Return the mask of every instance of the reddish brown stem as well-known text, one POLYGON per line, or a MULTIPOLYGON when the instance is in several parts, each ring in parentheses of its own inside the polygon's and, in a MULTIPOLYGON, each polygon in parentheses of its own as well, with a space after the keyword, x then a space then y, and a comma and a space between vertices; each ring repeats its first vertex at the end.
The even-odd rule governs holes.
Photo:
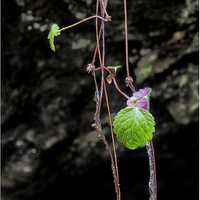
POLYGON ((115 145, 115 141, 114 136, 113 129, 111 116, 109 104, 107 92, 105 81, 104 82, 104 88, 106 100, 107 107, 108 111, 110 126, 112 141, 113 145, 113 149, 114 155, 115 163, 116 179, 115 177, 116 181, 116 186, 117 200, 120 200, 121 198, 121 194, 119 180, 119 175, 118 171, 117 158, 115 145))
POLYGON ((120 90, 118 86, 114 76, 111 72, 107 67, 101 66, 103 67, 95 68, 94 71, 97 71, 101 69, 105 69, 109 72, 112 77, 112 79, 117 90, 124 96, 128 99, 130 99, 130 97, 125 94, 125 93, 120 90))
POLYGON ((86 21, 94 18, 98 18, 102 20, 103 21, 107 22, 110 21, 110 18, 105 19, 102 17, 98 15, 95 15, 91 16, 82 20, 78 22, 63 28, 57 31, 58 33, 69 28, 71 28, 86 21))
POLYGON ((132 77, 130 76, 129 69, 128 53, 128 36, 127 21, 127 9, 126 0, 124 0, 124 11, 125 27, 125 43, 126 59, 126 68, 127 76, 125 81, 127 86, 129 86, 133 93, 134 91, 135 93, 135 89, 132 83, 133 81, 132 77))
POLYGON ((117 195, 117 200, 120 200, 120 195, 121 197, 120 192, 119 185, 117 179, 118 176, 117 175, 118 173, 116 171, 116 167, 112 153, 111 149, 106 139, 102 133, 98 128, 96 124, 97 123, 93 124, 92 123, 92 127, 94 127, 97 131, 103 140, 104 144, 105 142, 106 147, 109 152, 111 159, 111 166, 113 174, 114 181, 116 189, 117 195))

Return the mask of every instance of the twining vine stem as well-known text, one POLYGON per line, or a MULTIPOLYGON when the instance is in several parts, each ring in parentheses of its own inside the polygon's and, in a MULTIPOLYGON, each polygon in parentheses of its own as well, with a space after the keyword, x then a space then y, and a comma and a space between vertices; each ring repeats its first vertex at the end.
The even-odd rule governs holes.
POLYGON ((120 90, 114 76, 111 72, 107 67, 101 66, 103 67, 95 68, 94 71, 99 71, 97 70, 103 69, 107 70, 110 74, 114 83, 114 84, 116 88, 122 95, 128 99, 130 99, 130 97, 125 94, 125 93, 120 90))
MULTIPOLYGON (((117 200, 120 200, 121 198, 118 169, 117 162, 117 158, 115 146, 114 135, 112 128, 112 123, 107 93, 104 77, 104 71, 105 53, 105 35, 104 30, 105 32, 104 25, 104 21, 106 20, 101 20, 100 30, 98 35, 98 21, 96 18, 96 36, 97 44, 94 55, 93 60, 91 64, 94 77, 95 81, 95 85, 98 91, 97 83, 96 82, 95 69, 94 64, 97 51, 99 56, 100 63, 101 69, 100 67, 101 73, 101 82, 100 95, 98 104, 98 108, 97 110, 95 124, 94 122, 93 126, 99 133, 103 139, 106 146, 109 151, 111 157, 111 161, 112 165, 111 166, 113 173, 114 180, 116 192, 117 194, 117 200), (98 130, 97 124, 99 119, 101 106, 103 93, 103 88, 106 98, 106 100, 108 112, 110 123, 112 140, 113 144, 114 160, 113 157, 112 152, 105 138, 99 129, 98 130), (101 56, 99 44, 100 37, 102 34, 102 56, 101 56)), ((100 0, 101 10, 101 16, 103 19, 105 14, 107 18, 109 21, 110 19, 106 11, 107 4, 107 0, 100 0)), ((98 16, 98 8, 99 0, 97 0, 96 11, 96 16, 98 16)))
MULTIPOLYGON (((117 200, 121 200, 121 196, 119 180, 119 176, 117 162, 117 158, 115 146, 114 135, 112 127, 112 123, 110 110, 109 105, 107 92, 104 78, 103 80, 104 90, 105 91, 106 101, 108 112, 110 124, 111 132, 112 141, 113 145, 114 159, 114 165, 113 163, 112 167, 114 178, 115 185, 117 196, 117 200)), ((105 35, 104 22, 103 20, 101 25, 102 33, 102 63, 101 67, 104 66, 105 56, 105 35)), ((104 15, 105 13, 108 19, 108 13, 107 15, 106 9, 108 1, 109 0, 101 0, 101 13, 104 18, 104 15)), ((101 69, 102 75, 103 79, 104 77, 104 69, 101 69)))
MULTIPOLYGON (((112 79, 117 90, 124 96, 128 99, 131 99, 127 95, 120 90, 118 86, 114 76, 108 68, 104 66, 105 54, 105 44, 104 25, 104 21, 106 20, 101 21, 100 29, 98 34, 98 21, 96 17, 96 36, 97 44, 94 55, 92 63, 91 64, 94 77, 95 75, 95 71, 101 70, 101 85, 100 94, 99 105, 97 115, 95 122, 96 125, 100 114, 100 109, 102 100, 103 88, 105 93, 107 106, 110 122, 112 139, 113 143, 113 148, 115 159, 114 161, 112 156, 113 155, 111 155, 112 165, 113 172, 115 185, 117 196, 117 200, 121 200, 121 194, 119 186, 119 178, 116 152, 114 140, 114 136, 112 128, 112 123, 111 119, 107 93, 104 78, 104 70, 107 70, 112 78, 112 79), (96 54, 98 50, 98 52, 100 63, 100 67, 95 69, 94 65, 96 54), (101 34, 102 34, 102 57, 100 51, 99 42, 101 34), (103 87, 104 84, 104 89, 103 87)), ((149 184, 150 200, 157 200, 157 189, 155 161, 155 157, 154 153, 153 142, 151 141, 146 143, 147 152, 149 160, 150 176, 149 184)), ((126 59, 126 66, 127 76, 125 81, 127 86, 129 86, 133 93, 136 91, 132 83, 133 81, 132 77, 131 77, 129 72, 128 53, 128 40, 127 19, 127 11, 126 0, 124 0, 124 6, 125 28, 125 37, 126 59)), ((107 1, 106 2, 106 7, 103 1, 104 0, 100 0, 101 8, 101 14, 102 18, 104 18, 105 13, 108 19, 108 15, 106 11, 107 1)), ((97 5, 96 12, 96 16, 98 16, 98 5, 97 5)), ((97 88, 96 79, 95 81, 96 88, 97 88)), ((99 0, 97 0, 97 4, 99 3, 99 0)), ((109 149, 110 154, 112 153, 109 149)), ((109 146, 108 149, 110 148, 109 146)))
POLYGON ((150 196, 149 200, 156 200, 157 198, 157 186, 156 173, 155 156, 153 144, 153 143, 152 139, 150 142, 149 140, 146 144, 147 153, 149 161, 149 169, 150 173, 149 186, 149 190, 150 196))
POLYGON ((127 22, 127 9, 126 0, 124 0, 124 11, 125 27, 125 43, 126 59, 126 68, 127 76, 125 81, 127 86, 129 86, 133 93, 134 92, 136 91, 132 83, 133 81, 132 77, 130 75, 129 71, 129 67, 128 52, 128 30, 127 25, 128 27, 127 22))
MULTIPOLYGON (((146 145, 148 157, 149 159, 150 177, 149 184, 150 200, 157 200, 157 188, 156 171, 155 156, 153 144, 153 142, 151 139, 150 143, 148 140, 146 145)), ((125 40, 126 58, 126 68, 127 76, 125 81, 127 85, 128 86, 129 86, 133 93, 134 91, 135 93, 135 89, 132 83, 133 81, 132 77, 130 77, 129 69, 128 56, 128 38, 127 21, 127 9, 126 0, 124 0, 124 9, 125 27, 125 40)))
MULTIPOLYGON (((105 67, 105 31, 104 26, 105 22, 111 21, 111 16, 109 16, 106 10, 107 6, 108 0, 97 0, 96 9, 96 15, 91 16, 69 26, 63 28, 59 30, 59 28, 57 24, 52 25, 52 27, 49 33, 48 38, 50 41, 50 46, 53 51, 55 51, 54 41, 54 37, 60 35, 60 32, 67 29, 75 26, 86 21, 91 19, 96 18, 96 46, 93 58, 92 63, 87 66, 87 71, 92 73, 94 77, 95 87, 96 88, 95 92, 96 110, 94 119, 95 123, 92 125, 97 131, 103 140, 109 152, 111 159, 111 166, 113 173, 114 180, 117 196, 117 200, 121 200, 121 194, 120 190, 119 177, 116 152, 115 143, 110 110, 107 91, 106 87, 104 73, 106 69, 109 74, 109 79, 105 79, 110 83, 113 82, 117 90, 125 97, 131 102, 131 98, 121 91, 118 86, 115 77, 117 68, 122 66, 117 66, 115 67, 111 66, 105 67), (110 124, 111 135, 113 147, 113 154, 110 147, 105 137, 102 132, 101 124, 100 119, 100 114, 101 106, 102 102, 103 92, 105 93, 107 107, 110 124), (101 77, 100 96, 99 93, 98 86, 97 84, 95 72, 99 70, 101 71, 101 77), (96 68, 94 65, 96 56, 98 51, 100 67, 96 68), (101 53, 99 43, 102 36, 102 51, 101 53), (101 16, 98 15, 99 3, 101 10, 101 16), (98 19, 102 20, 101 21, 100 27, 98 30, 98 19), (111 73, 110 69, 115 69, 115 74, 111 73)), ((155 156, 153 144, 152 140, 146 143, 146 147, 149 160, 150 176, 149 184, 150 200, 157 200, 157 188, 156 171, 155 156)), ((128 52, 128 40, 127 17, 127 9, 126 0, 124 0, 124 7, 125 29, 125 46, 126 68, 127 76, 125 80, 127 86, 131 89, 133 93, 136 91, 132 83, 134 81, 130 75, 129 69, 128 52)), ((141 99, 137 99, 138 101, 141 99)))
POLYGON ((105 19, 102 17, 98 15, 94 15, 92 16, 91 16, 82 20, 78 22, 63 28, 57 31, 58 33, 65 30, 73 27, 82 23, 86 21, 94 18, 98 18, 102 20, 103 21, 107 22, 111 20, 109 16, 107 19, 105 19))

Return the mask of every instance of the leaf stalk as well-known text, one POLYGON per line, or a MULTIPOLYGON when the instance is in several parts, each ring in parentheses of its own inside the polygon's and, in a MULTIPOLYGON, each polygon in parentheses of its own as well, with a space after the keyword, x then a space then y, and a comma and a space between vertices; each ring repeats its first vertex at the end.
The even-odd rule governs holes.
POLYGON ((94 18, 98 18, 105 22, 107 22, 111 21, 111 17, 109 15, 109 17, 105 19, 102 17, 98 15, 95 15, 91 16, 82 20, 78 22, 63 28, 57 31, 58 33, 65 30, 73 27, 82 23, 86 21, 94 18))

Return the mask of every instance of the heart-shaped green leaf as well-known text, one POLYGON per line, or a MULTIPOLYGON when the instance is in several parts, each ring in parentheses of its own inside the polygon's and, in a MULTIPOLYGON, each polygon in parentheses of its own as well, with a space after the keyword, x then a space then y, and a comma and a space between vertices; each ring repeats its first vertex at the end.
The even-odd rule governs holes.
POLYGON ((155 127, 154 129, 155 124, 154 117, 147 111, 143 109, 139 108, 127 108, 120 110, 115 117, 114 120, 113 127, 114 125, 114 133, 117 134, 117 138, 119 142, 123 143, 127 148, 132 149, 136 149, 139 147, 144 147, 146 144, 148 140, 149 142, 152 138, 153 134, 151 134, 155 131, 155 127))

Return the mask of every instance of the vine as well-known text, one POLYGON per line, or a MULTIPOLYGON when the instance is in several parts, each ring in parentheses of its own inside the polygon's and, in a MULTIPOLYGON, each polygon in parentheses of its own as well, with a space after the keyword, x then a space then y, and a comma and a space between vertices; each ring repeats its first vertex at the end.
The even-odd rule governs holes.
POLYGON ((92 62, 87 67, 86 71, 93 75, 95 87, 95 94, 94 99, 96 103, 96 111, 94 115, 94 124, 91 126, 95 128, 105 144, 109 152, 111 159, 111 167, 117 196, 117 200, 121 200, 121 193, 120 189, 116 150, 114 132, 118 140, 118 141, 124 144, 128 149, 135 149, 146 146, 149 163, 150 175, 149 186, 150 200, 157 200, 157 186, 156 175, 155 156, 152 138, 155 131, 155 123, 154 118, 149 111, 149 104, 151 88, 146 88, 136 91, 133 85, 133 80, 129 73, 128 54, 128 38, 127 15, 127 11, 126 0, 124 0, 125 37, 125 44, 126 70, 127 76, 125 80, 126 86, 130 88, 133 93, 132 97, 127 96, 119 87, 115 78, 117 70, 120 66, 105 66, 105 31, 104 27, 105 23, 110 22, 112 17, 107 14, 107 6, 108 0, 97 0, 96 5, 96 14, 86 18, 78 22, 60 29, 57 24, 53 24, 48 35, 50 46, 53 51, 56 51, 54 43, 54 37, 60 35, 62 30, 63 31, 91 19, 96 19, 96 46, 92 62), (127 100, 127 107, 119 111, 115 117, 113 123, 112 123, 109 103, 106 85, 106 81, 109 84, 114 83, 115 87, 127 100), (103 92, 105 95, 107 108, 109 119, 113 150, 112 151, 103 133, 101 125, 100 114, 103 92), (97 85, 96 74, 97 70, 101 72, 101 85, 99 90, 97 85), (95 68, 95 61, 98 54, 99 61, 99 67, 95 68), (105 69, 109 74, 105 79, 105 69), (99 27, 98 20, 102 21, 101 22, 99 27), (99 16, 99 6, 101 14, 99 16), (100 39, 102 45, 100 48, 100 39), (114 73, 110 72, 114 69, 114 73))

